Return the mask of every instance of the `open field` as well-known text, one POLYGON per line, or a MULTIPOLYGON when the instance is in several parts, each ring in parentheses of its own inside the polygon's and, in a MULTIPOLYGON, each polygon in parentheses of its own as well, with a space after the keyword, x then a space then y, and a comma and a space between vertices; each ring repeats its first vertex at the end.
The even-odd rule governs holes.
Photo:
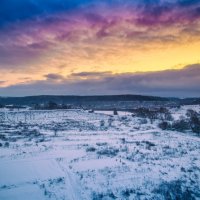
MULTIPOLYGON (((116 116, 110 111, 100 111, 92 113, 82 110, 54 110, 50 111, 46 110, 38 111, 31 110, 9 111, 5 109, 1 109, 0 114, 0 199, 5 200, 21 199, 34 200, 55 200, 84 200, 92 199, 96 200, 103 199, 153 199, 159 200, 176 199, 186 200, 195 199, 200 199, 200 138, 197 134, 190 132, 180 132, 172 130, 162 130, 158 128, 159 118, 153 121, 135 116, 128 112, 120 112, 116 116)), ((192 109, 198 112, 200 111, 200 106, 182 106, 184 107, 170 109, 172 117, 177 120, 185 116, 188 109, 192 109)))

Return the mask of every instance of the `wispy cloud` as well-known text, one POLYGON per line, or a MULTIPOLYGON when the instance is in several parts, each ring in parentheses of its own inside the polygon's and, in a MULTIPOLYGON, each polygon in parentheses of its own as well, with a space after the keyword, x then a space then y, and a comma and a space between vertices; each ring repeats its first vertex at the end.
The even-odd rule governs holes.
POLYGON ((64 80, 65 79, 62 75, 58 74, 48 74, 43 76, 46 78, 48 79, 46 80, 64 80))
POLYGON ((72 78, 75 77, 92 78, 95 77, 101 77, 99 78, 110 76, 112 75, 112 72, 110 71, 106 71, 104 72, 85 72, 73 73, 71 74, 72 78))
MULTIPOLYGON (((134 83, 129 90, 129 84, 133 81, 144 90, 150 86, 144 86, 147 82, 151 83, 151 87, 159 88, 159 84, 163 87, 159 80, 160 73, 156 81, 150 73, 140 75, 126 72, 147 71, 162 71, 166 69, 170 69, 180 64, 182 66, 187 64, 199 62, 200 54, 200 1, 196 0, 138 0, 134 1, 130 0, 125 1, 117 0, 110 1, 104 0, 75 0, 71 1, 65 0, 50 0, 46 1, 36 0, 1 0, 0 5, 0 73, 3 74, 2 80, 6 85, 16 84, 16 87, 23 87, 18 85, 23 77, 31 77, 35 84, 54 85, 65 83, 81 88, 85 84, 90 92, 94 92, 97 83, 107 90, 107 86, 112 85, 111 91, 115 92, 114 82, 117 88, 122 87, 123 92, 131 91, 135 87, 134 83), (91 79, 97 79, 92 82, 91 79)), ((170 83, 166 81, 165 85, 172 89, 170 83)), ((135 92, 140 91, 136 87, 135 92)), ((171 73, 177 74, 176 70, 171 73)), ((159 72, 155 72, 155 76, 159 72)))
MULTIPOLYGON (((9 65, 24 65, 27 60, 31 62, 41 56, 45 56, 47 51, 54 49, 64 43, 68 46, 69 50, 74 44, 78 49, 82 48, 87 54, 87 50, 82 47, 83 43, 95 48, 95 44, 102 45, 106 45, 108 50, 115 44, 121 45, 121 48, 127 48, 128 44, 134 46, 134 48, 146 47, 153 44, 180 43, 194 38, 199 39, 200 23, 200 2, 196 0, 190 1, 185 0, 167 1, 135 1, 135 3, 132 1, 97 1, 93 0, 87 1, 81 1, 75 0, 74 2, 62 0, 57 1, 53 0, 43 2, 39 1, 25 0, 21 1, 11 0, 2 0, 0 8, 1 18, 1 22, 5 27, 0 29, 0 68, 9 65)), ((62 54, 68 47, 62 47, 62 54)))

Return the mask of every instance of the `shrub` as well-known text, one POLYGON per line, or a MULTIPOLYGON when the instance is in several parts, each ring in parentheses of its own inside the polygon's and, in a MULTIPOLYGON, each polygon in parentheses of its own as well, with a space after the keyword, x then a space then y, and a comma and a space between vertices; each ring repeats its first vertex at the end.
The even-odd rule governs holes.
POLYGON ((135 193, 134 189, 132 189, 126 188, 126 189, 122 191, 122 195, 126 198, 130 197, 131 194, 135 193))
POLYGON ((162 122, 158 124, 158 127, 163 130, 169 130, 171 128, 171 124, 166 121, 162 121, 162 122))
POLYGON ((102 155, 104 155, 112 157, 116 156, 118 154, 119 150, 115 148, 111 147, 107 148, 105 148, 98 151, 97 150, 97 154, 102 155))
POLYGON ((104 195, 103 193, 97 193, 93 192, 92 196, 92 200, 99 200, 103 199, 104 195))
POLYGON ((111 116, 108 120, 108 125, 111 127, 114 120, 111 116))
POLYGON ((190 125, 193 132, 196 133, 200 134, 200 121, 198 117, 198 113, 194 111, 193 113, 191 110, 190 114, 188 114, 190 117, 190 125))
POLYGON ((171 113, 166 113, 164 119, 168 121, 173 121, 173 117, 172 117, 171 113))
POLYGON ((195 117, 199 114, 197 112, 191 109, 188 109, 186 113, 186 116, 190 118, 193 117, 195 117))
POLYGON ((92 152, 96 151, 96 148, 94 147, 88 147, 86 150, 86 152, 92 152))
POLYGON ((147 119, 143 118, 144 119, 140 119, 139 123, 142 124, 147 124, 148 123, 147 119))
POLYGON ((151 147, 155 147, 156 145, 153 143, 149 141, 142 141, 142 143, 146 144, 146 149, 149 149, 150 151, 151 147))
POLYGON ((117 198, 112 191, 107 191, 107 193, 99 193, 93 192, 92 197, 93 200, 97 200, 108 199, 116 199, 117 198))
POLYGON ((200 134, 200 123, 199 119, 193 119, 191 122, 191 128, 194 133, 196 133, 200 134))
POLYGON ((188 130, 190 130, 190 122, 185 119, 180 119, 182 120, 178 120, 172 123, 172 130, 178 131, 181 132, 188 130))
POLYGON ((105 126, 105 122, 106 121, 102 120, 100 122, 100 127, 104 127, 105 126))
POLYGON ((49 110, 53 109, 57 109, 58 107, 57 103, 50 101, 49 103, 48 101, 47 108, 47 109, 51 109, 49 110))
POLYGON ((5 136, 6 135, 0 134, 0 140, 5 141, 7 140, 5 136))
POLYGON ((107 142, 97 142, 96 145, 99 146, 103 146, 107 145, 107 142))
POLYGON ((116 109, 114 109, 113 114, 114 115, 118 115, 118 113, 116 109))
POLYGON ((7 142, 4 144, 5 145, 3 146, 8 148, 9 146, 9 142, 7 142))

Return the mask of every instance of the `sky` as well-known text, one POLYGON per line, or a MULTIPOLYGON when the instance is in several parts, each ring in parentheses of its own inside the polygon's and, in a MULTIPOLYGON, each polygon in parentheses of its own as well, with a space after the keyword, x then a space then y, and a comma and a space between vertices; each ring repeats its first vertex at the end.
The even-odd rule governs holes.
POLYGON ((16 96, 39 95, 88 95, 107 94, 139 94, 160 96, 191 97, 200 97, 200 0, 0 0, 0 96, 16 96))

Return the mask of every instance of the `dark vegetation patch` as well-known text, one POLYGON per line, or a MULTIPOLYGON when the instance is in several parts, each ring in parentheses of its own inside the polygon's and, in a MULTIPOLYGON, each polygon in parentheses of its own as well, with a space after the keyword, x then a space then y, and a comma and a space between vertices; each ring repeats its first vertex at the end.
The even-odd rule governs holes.
POLYGON ((192 110, 188 110, 185 118, 183 117, 179 120, 174 121, 170 123, 171 122, 163 121, 157 125, 163 130, 169 130, 183 132, 187 131, 191 131, 199 136, 200 136, 200 117, 198 113, 196 111, 192 110))
POLYGON ((105 193, 101 192, 103 193, 99 193, 93 192, 92 195, 92 200, 96 200, 111 199, 117 199, 117 198, 113 192, 112 191, 108 191, 105 193))
POLYGON ((133 116, 136 116, 142 118, 148 118, 151 122, 152 124, 156 119, 163 120, 172 121, 173 119, 173 118, 170 112, 167 108, 162 107, 158 108, 148 108, 143 107, 135 109, 131 112, 133 112, 133 116))
POLYGON ((119 149, 112 147, 107 147, 103 148, 97 151, 97 154, 100 155, 104 155, 109 157, 113 157, 117 155, 119 151, 119 149))
POLYGON ((96 148, 94 147, 88 147, 87 149, 86 147, 86 152, 95 152, 96 150, 96 148))
POLYGON ((195 195, 190 189, 185 187, 182 181, 178 180, 177 181, 167 182, 162 183, 158 188, 154 190, 154 193, 157 193, 160 197, 160 199, 169 200, 195 200, 196 198, 194 197, 195 195))
POLYGON ((96 145, 99 146, 106 146, 107 144, 107 142, 97 142, 96 145))

